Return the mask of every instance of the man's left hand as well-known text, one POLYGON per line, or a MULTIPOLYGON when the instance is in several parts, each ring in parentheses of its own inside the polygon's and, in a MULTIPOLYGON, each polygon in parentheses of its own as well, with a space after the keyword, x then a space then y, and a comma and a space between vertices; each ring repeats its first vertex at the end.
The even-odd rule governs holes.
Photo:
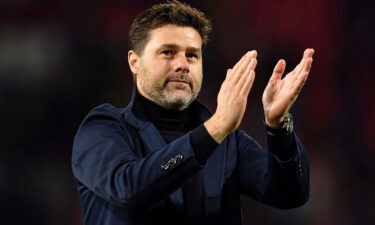
POLYGON ((271 127, 276 128, 280 127, 286 115, 290 108, 297 98, 300 92, 308 77, 311 67, 313 59, 312 57, 314 53, 314 49, 305 49, 303 57, 300 63, 296 66, 294 70, 289 73, 282 79, 281 79, 286 67, 286 62, 283 60, 279 60, 275 67, 272 75, 264 91, 262 98, 263 105, 265 116, 265 121, 267 125, 271 127))

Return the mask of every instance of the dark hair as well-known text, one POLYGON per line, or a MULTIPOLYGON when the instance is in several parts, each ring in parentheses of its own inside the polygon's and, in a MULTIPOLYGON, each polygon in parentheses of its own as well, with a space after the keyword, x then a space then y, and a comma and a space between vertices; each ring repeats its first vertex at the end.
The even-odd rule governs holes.
POLYGON ((164 3, 155 5, 137 15, 133 21, 129 33, 129 45, 130 49, 135 51, 137 54, 142 55, 145 47, 150 38, 149 35, 151 30, 166 25, 171 24, 179 26, 184 26, 191 27, 198 31, 202 39, 202 48, 204 48, 208 41, 208 36, 211 30, 211 24, 204 14, 204 13, 195 8, 190 7, 188 4, 180 2, 176 0, 171 0, 164 3))

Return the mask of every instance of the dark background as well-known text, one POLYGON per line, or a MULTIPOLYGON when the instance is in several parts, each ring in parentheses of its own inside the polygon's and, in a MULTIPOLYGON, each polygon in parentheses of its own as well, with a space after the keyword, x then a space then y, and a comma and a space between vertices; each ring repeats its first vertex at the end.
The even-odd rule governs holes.
MULTIPOLYGON (((216 107, 216 97, 227 68, 232 66, 247 50, 258 49, 259 61, 256 71, 257 76, 249 98, 249 102, 242 128, 265 145, 265 136, 262 121, 261 95, 274 66, 279 58, 285 58, 289 72, 299 61, 305 48, 312 47, 316 51, 310 77, 292 110, 295 118, 295 129, 301 138, 310 157, 312 173, 312 191, 310 201, 301 208, 290 210, 278 210, 260 204, 247 197, 243 198, 245 224, 362 225, 375 223, 375 162, 375 116, 374 91, 375 87, 374 66, 374 8, 370 1, 328 0, 305 1, 301 0, 205 1, 193 0, 187 2, 203 11, 213 20, 213 30, 210 42, 204 53, 204 83, 200 98, 212 111, 216 107)), ((1 0, 0 5, 0 119, 0 224, 30 225, 82 225, 79 201, 70 165, 71 147, 76 130, 87 112, 97 105, 107 102, 120 107, 125 106, 130 98, 132 82, 126 59, 127 49, 127 33, 132 20, 137 13, 159 1, 98 1, 1 0)))

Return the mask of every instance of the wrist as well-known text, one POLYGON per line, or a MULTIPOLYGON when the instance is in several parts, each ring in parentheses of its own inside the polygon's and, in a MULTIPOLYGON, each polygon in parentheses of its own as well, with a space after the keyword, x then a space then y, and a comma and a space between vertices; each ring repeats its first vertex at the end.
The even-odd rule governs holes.
POLYGON ((206 126, 205 127, 210 136, 218 143, 220 144, 226 137, 230 132, 222 125, 224 124, 222 120, 221 119, 214 115, 202 125, 206 126))
POLYGON ((264 124, 269 127, 272 128, 277 129, 282 127, 284 118, 286 117, 284 116, 282 117, 278 120, 271 120, 267 119, 266 115, 264 119, 264 124))
POLYGON ((287 113, 283 118, 281 123, 277 124, 278 125, 273 124, 273 127, 271 124, 271 126, 266 122, 267 118, 265 118, 264 122, 267 134, 271 135, 272 136, 283 136, 290 135, 293 131, 293 118, 291 114, 289 113, 287 113))

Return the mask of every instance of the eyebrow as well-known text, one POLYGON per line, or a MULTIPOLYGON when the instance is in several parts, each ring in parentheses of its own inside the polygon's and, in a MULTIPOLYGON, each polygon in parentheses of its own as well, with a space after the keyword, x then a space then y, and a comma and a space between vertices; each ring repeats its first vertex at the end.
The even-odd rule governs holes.
MULTIPOLYGON (((167 48, 176 49, 180 49, 180 46, 175 44, 164 44, 158 48, 158 52, 159 51, 162 49, 167 48)), ((199 52, 200 54, 201 50, 200 48, 192 47, 188 47, 187 50, 189 52, 199 52)))

